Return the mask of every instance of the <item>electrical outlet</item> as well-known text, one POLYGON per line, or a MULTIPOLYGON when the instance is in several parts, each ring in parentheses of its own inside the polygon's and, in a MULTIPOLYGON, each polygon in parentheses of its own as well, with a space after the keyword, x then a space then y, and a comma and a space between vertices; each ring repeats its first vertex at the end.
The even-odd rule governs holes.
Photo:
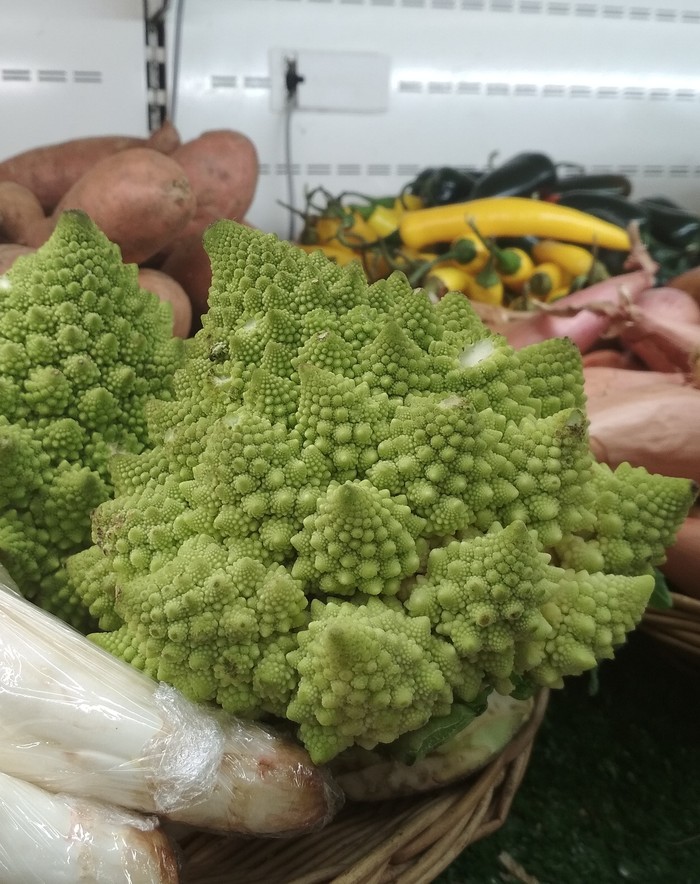
POLYGON ((297 72, 303 79, 297 86, 295 110, 326 112, 377 113, 388 110, 391 63, 389 56, 377 53, 280 49, 270 51, 271 105, 273 111, 283 111, 287 98, 285 79, 288 58, 296 61, 297 72))

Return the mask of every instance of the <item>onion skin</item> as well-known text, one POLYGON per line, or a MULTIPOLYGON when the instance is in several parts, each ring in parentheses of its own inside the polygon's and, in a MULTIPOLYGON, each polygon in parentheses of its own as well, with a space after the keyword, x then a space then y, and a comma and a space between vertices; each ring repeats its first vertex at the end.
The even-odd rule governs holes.
POLYGON ((695 510, 685 521, 679 530, 675 544, 667 550, 667 559, 661 570, 674 588, 693 598, 700 599, 700 510, 695 510))
POLYGON ((668 280, 667 285, 671 287, 685 291, 688 294, 700 305, 700 266, 696 266, 668 280))
POLYGON ((582 361, 584 368, 603 367, 617 369, 630 369, 639 368, 633 355, 628 352, 610 348, 594 349, 582 355, 582 361))
POLYGON ((635 354, 651 369, 664 372, 677 372, 687 375, 700 385, 700 314, 694 322, 694 302, 683 303, 683 307, 656 308, 652 306, 653 296, 650 292, 650 297, 630 308, 628 321, 620 331, 620 339, 623 345, 635 354))
POLYGON ((491 330, 503 335, 513 347, 517 349, 554 337, 568 337, 576 344, 582 353, 587 353, 605 337, 612 336, 618 322, 623 321, 628 314, 629 303, 634 303, 639 296, 653 285, 653 272, 648 269, 638 269, 600 282, 561 298, 550 304, 540 304, 530 313, 504 309, 485 311, 474 305, 476 310, 491 330))
POLYGON ((685 383, 681 376, 652 372, 603 368, 590 368, 584 370, 591 448, 596 458, 614 468, 626 460, 634 466, 642 466, 651 472, 693 480, 700 484, 700 391, 685 383))

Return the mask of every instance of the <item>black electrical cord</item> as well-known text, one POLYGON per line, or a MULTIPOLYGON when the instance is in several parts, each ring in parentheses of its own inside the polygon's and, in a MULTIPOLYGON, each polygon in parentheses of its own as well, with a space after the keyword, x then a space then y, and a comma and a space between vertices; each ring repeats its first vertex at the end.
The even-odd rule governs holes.
POLYGON ((285 87, 286 91, 285 110, 285 139, 284 144, 289 216, 288 240, 293 242, 295 233, 294 227, 296 214, 295 207, 292 156, 292 141, 291 124, 293 112, 297 105, 297 92, 299 84, 304 81, 304 77, 298 74, 296 58, 286 58, 285 63, 285 87))

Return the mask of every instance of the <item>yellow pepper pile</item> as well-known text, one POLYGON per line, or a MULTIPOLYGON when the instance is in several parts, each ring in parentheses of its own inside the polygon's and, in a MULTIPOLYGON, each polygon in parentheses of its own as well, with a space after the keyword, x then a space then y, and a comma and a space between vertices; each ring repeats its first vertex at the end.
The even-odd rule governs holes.
POLYGON ((602 262, 597 259, 597 248, 624 252, 630 249, 629 235, 623 228, 581 211, 543 200, 520 197, 490 197, 426 208, 419 197, 405 192, 398 196, 374 199, 351 193, 334 196, 321 187, 309 193, 299 245, 307 251, 320 250, 341 265, 359 259, 370 281, 385 277, 395 270, 403 270, 414 285, 426 288, 439 297, 447 291, 461 291, 474 301, 526 309, 529 298, 552 301, 574 290, 610 275, 602 262), (325 204, 315 204, 320 194, 325 204))

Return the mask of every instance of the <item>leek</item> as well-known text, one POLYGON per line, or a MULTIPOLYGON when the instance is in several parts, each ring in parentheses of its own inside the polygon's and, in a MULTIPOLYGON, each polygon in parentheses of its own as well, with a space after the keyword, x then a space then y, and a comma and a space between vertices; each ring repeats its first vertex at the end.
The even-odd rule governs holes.
POLYGON ((0 881, 27 884, 69 884, 124 881, 130 884, 176 884, 179 878, 174 850, 154 818, 140 817, 118 808, 65 795, 54 795, 36 786, 0 773, 0 881))
POLYGON ((319 827, 330 819, 339 806, 341 793, 323 770, 312 765, 303 747, 258 725, 219 715, 190 701, 174 689, 159 683, 98 647, 76 631, 7 588, 0 588, 0 771, 54 792, 65 792, 93 800, 108 798, 110 803, 142 812, 159 814, 197 827, 257 834, 281 834, 319 827))

